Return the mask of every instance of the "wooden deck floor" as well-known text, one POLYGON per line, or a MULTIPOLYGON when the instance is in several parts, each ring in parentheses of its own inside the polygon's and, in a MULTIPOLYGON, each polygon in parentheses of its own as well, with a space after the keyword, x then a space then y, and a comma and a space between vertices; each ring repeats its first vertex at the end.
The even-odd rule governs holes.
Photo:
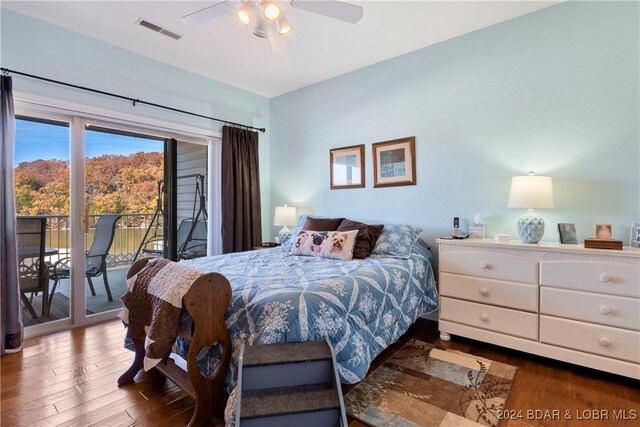
MULTIPOLYGON (((139 373, 136 384, 120 388, 116 384, 117 377, 129 364, 133 354, 122 347, 123 329, 119 320, 26 340, 23 352, 1 358, 0 403, 2 426, 185 426, 193 410, 193 401, 171 382, 156 374, 139 373)), ((509 409, 524 411, 525 419, 502 424, 507 427, 528 425, 541 426, 635 426, 640 418, 640 382, 545 359, 473 341, 454 338, 454 341, 442 345, 520 367, 508 404, 509 409), (609 420, 577 421, 574 416, 572 420, 544 420, 526 419, 526 410, 553 410, 554 409, 576 411, 609 410, 609 420), (639 419, 626 421, 613 420, 613 410, 635 411, 639 419)), ((379 365, 409 339, 416 338, 431 342, 437 341, 437 330, 434 322, 420 320, 397 342, 376 359, 372 368, 379 365)), ((362 426, 356 421, 351 421, 350 426, 362 426)))

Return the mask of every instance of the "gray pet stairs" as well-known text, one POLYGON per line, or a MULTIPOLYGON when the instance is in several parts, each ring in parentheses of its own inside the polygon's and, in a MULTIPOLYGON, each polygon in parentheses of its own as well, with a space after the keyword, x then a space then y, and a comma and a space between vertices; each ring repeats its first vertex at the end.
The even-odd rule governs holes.
POLYGON ((235 422, 236 427, 304 426, 309 427, 348 427, 337 366, 333 349, 328 341, 313 341, 309 342, 262 345, 244 347, 240 354, 238 377, 238 392, 235 422))

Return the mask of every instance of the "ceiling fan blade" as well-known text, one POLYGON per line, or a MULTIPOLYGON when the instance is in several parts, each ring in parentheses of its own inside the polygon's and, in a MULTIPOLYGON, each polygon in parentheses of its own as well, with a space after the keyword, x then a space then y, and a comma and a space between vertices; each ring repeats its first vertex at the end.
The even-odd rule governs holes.
POLYGON ((192 25, 198 25, 215 18, 229 11, 234 2, 227 0, 223 0, 221 1, 217 1, 212 5, 202 9, 181 17, 181 20, 186 23, 192 25))
POLYGON ((268 25, 267 32, 267 37, 269 41, 271 48, 272 52, 277 55, 284 54, 288 48, 287 37, 279 34, 275 25, 268 25))
POLYGON ((350 23, 354 24, 361 20, 363 16, 363 8, 360 6, 335 0, 326 0, 322 1, 318 0, 291 0, 291 4, 297 8, 350 23))

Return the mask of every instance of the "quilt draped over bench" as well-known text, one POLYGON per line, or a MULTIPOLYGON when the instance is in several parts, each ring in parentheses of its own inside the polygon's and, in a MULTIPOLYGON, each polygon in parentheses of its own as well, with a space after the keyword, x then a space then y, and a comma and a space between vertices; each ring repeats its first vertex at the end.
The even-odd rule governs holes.
POLYGON ((121 299, 124 306, 119 316, 128 327, 128 336, 134 339, 144 340, 145 351, 144 366, 145 371, 152 368, 170 354, 178 334, 182 308, 182 300, 193 281, 204 273, 189 266, 163 259, 153 259, 136 274, 127 280, 128 291, 121 299))

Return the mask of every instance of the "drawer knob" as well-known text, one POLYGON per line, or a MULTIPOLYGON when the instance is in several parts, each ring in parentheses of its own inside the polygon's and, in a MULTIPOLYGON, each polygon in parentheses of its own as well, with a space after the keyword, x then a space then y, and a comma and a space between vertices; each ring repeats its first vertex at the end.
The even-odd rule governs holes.
POLYGON ((482 262, 480 266, 483 270, 487 270, 491 269, 491 264, 490 264, 487 262, 482 262))
POLYGON ((484 296, 488 295, 489 292, 488 292, 487 288, 483 287, 482 287, 479 289, 479 293, 484 296))
POLYGON ((601 337, 599 341, 600 345, 606 347, 610 345, 610 340, 605 337, 601 337))
POLYGON ((605 305, 602 305, 599 310, 601 314, 606 315, 611 314, 611 308, 605 305))
POLYGON ((604 283, 610 282, 611 278, 609 275, 605 274, 602 274, 599 276, 599 280, 604 283))
POLYGON ((485 322, 488 321, 489 317, 487 314, 483 313, 480 315, 480 319, 485 322))

